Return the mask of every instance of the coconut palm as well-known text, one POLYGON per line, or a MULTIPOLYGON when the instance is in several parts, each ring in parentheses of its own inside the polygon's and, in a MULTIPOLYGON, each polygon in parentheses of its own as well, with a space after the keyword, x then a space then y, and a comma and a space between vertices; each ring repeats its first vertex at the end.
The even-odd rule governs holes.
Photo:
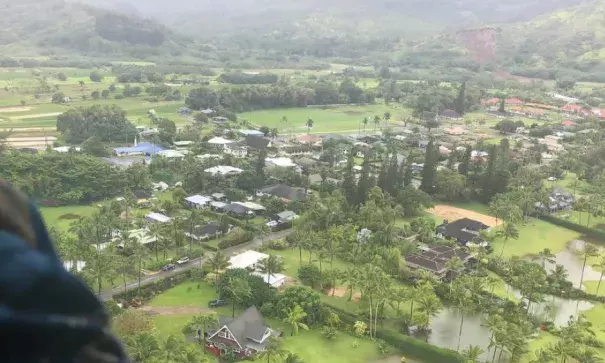
POLYGON ((584 249, 582 250, 581 254, 583 258, 583 264, 580 282, 579 287, 581 288, 582 286, 585 269, 586 263, 589 257, 593 257, 597 255, 598 251, 597 247, 591 244, 586 242, 584 245, 584 249))
POLYGON ((308 133, 310 133, 310 129, 313 127, 314 123, 314 121, 310 118, 306 121, 305 125, 308 129, 308 133))
POLYGON ((500 315, 494 314, 490 314, 484 318, 483 323, 482 321, 482 326, 486 328, 491 332, 489 349, 491 350, 492 347, 494 347, 494 357, 495 355, 495 351, 497 348, 496 335, 500 330, 503 319, 500 315))
POLYGON ((417 301, 418 301, 418 311, 426 315, 430 321, 431 318, 436 316, 441 310, 443 306, 441 302, 437 296, 433 293, 429 294, 425 294, 419 297, 417 301))
POLYGON ((219 251, 218 251, 214 253, 214 254, 209 260, 208 262, 210 266, 213 270, 216 276, 215 284, 218 289, 218 283, 219 271, 223 270, 229 266, 229 261, 227 257, 223 252, 219 251))
POLYGON ((252 292, 247 279, 241 278, 231 278, 227 284, 227 290, 232 300, 232 318, 236 317, 235 316, 235 306, 236 302, 241 304, 245 298, 249 298, 252 292))
POLYGON ((331 269, 324 272, 324 278, 329 282, 332 287, 332 296, 334 296, 336 288, 336 282, 341 278, 342 274, 341 270, 335 269, 331 269))
POLYGON ((265 350, 261 352, 258 357, 260 361, 266 359, 266 363, 276 362, 280 362, 278 361, 289 353, 283 348, 283 340, 279 338, 271 338, 270 342, 265 348, 265 350))
POLYGON ((309 327, 301 321, 308 315, 299 305, 295 305, 294 308, 287 308, 282 312, 287 316, 282 320, 287 324, 291 325, 292 329, 291 332, 291 336, 298 335, 299 329, 309 330, 309 327))
POLYGON ((216 314, 207 314, 203 315, 199 315, 194 317, 191 324, 195 329, 200 331, 198 338, 201 345, 204 336, 207 330, 218 326, 218 320, 216 314))
POLYGON ((360 273, 359 269, 354 267, 355 268, 349 268, 342 276, 341 282, 347 285, 347 289, 350 291, 349 297, 347 301, 351 301, 352 297, 353 297, 355 288, 360 285, 360 273))
POLYGON ((439 280, 437 276, 429 271, 427 270, 421 270, 418 275, 418 286, 427 284, 433 287, 439 284, 439 280))
POLYGON ((298 356, 298 355, 293 353, 289 353, 284 360, 284 363, 305 363, 303 359, 298 356))
POLYGON ((364 132, 366 131, 366 127, 369 122, 369 120, 366 116, 362 121, 363 126, 364 130, 364 132))
POLYGON ((465 314, 471 310, 471 306, 473 303, 470 297, 470 292, 468 288, 466 279, 458 279, 456 283, 450 286, 450 300, 453 301, 460 314, 461 318, 459 330, 458 341, 456 350, 459 351, 460 349, 461 336, 463 328, 465 314))
POLYGON ((539 349, 534 352, 534 354, 536 358, 533 360, 529 362, 531 363, 550 363, 554 361, 554 358, 551 352, 547 350, 539 349))
POLYGON ((267 274, 267 285, 271 286, 270 282, 271 278, 274 274, 279 273, 284 270, 284 263, 282 258, 278 256, 270 254, 268 257, 260 261, 259 269, 261 273, 267 274))
POLYGON ((552 344, 549 346, 548 351, 549 352, 553 355, 558 358, 559 361, 564 363, 570 357, 569 352, 569 346, 567 342, 564 342, 560 340, 555 344, 553 346, 552 344))
POLYGON ((450 274, 450 282, 449 284, 450 294, 452 290, 452 284, 455 278, 463 271, 465 266, 461 259, 457 256, 456 255, 453 259, 449 260, 446 264, 446 268, 449 270, 450 274))
POLYGON ((480 356, 485 352, 478 346, 470 345, 465 349, 463 350, 462 355, 463 355, 467 358, 469 363, 472 362, 478 362, 480 356))
POLYGON ((545 266, 546 262, 552 264, 556 263, 555 256, 551 251, 549 248, 545 248, 532 258, 533 261, 540 261, 541 266, 545 271, 545 266))
POLYGON ((157 355, 161 353, 160 347, 156 338, 154 335, 148 332, 146 332, 137 334, 124 337, 124 343, 128 349, 131 358, 136 362, 144 362, 157 355))
POLYGON ((376 131, 376 128, 380 125, 381 119, 381 117, 377 115, 376 115, 373 120, 374 124, 374 128, 376 131))
POLYGON ((499 256, 500 260, 501 259, 508 240, 511 239, 515 239, 515 240, 519 238, 519 233, 517 229, 514 224, 510 223, 505 223, 502 229, 497 232, 498 237, 505 239, 504 240, 501 252, 499 256))
POLYGON ((150 254, 149 248, 145 245, 139 243, 135 243, 133 250, 133 256, 137 264, 138 282, 138 290, 140 294, 142 274, 143 261, 147 259, 150 254))
POLYGON ((388 122, 391 118, 391 116, 392 116, 390 112, 389 113, 388 111, 384 113, 383 118, 384 120, 388 122))
POLYGON ((601 270, 601 272, 599 280, 596 291, 596 295, 598 295, 598 294, 603 277, 603 275, 605 272, 605 255, 601 255, 598 266, 601 270))

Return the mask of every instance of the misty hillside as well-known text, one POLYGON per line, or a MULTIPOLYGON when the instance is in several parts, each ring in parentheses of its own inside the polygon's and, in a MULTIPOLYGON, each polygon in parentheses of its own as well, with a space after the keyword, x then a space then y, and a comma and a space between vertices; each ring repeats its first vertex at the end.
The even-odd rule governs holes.
POLYGON ((71 50, 84 55, 101 55, 105 56, 118 55, 138 56, 156 54, 180 54, 185 50, 186 39, 154 21, 85 5, 65 2, 61 0, 21 0, 17 2, 2 0, 0 4, 0 46, 4 54, 32 53, 32 50, 47 54, 60 54, 66 50, 71 50))
POLYGON ((215 37, 217 31, 229 35, 254 30, 269 34, 285 30, 289 32, 304 31, 315 29, 311 36, 321 35, 330 36, 346 33, 350 36, 361 34, 387 34, 406 37, 421 36, 449 28, 459 29, 497 23, 519 22, 530 20, 536 16, 581 3, 583 0, 510 0, 505 2, 494 0, 337 0, 308 0, 304 1, 286 0, 176 0, 168 2, 157 0, 73 0, 77 1, 87 1, 119 10, 134 9, 142 15, 152 17, 168 25, 190 33, 212 32, 215 37))

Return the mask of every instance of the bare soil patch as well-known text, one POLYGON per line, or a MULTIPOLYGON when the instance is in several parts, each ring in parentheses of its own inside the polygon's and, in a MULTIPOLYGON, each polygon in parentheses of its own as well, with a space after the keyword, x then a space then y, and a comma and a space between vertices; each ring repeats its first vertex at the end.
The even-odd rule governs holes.
POLYGON ((451 206, 445 205, 437 205, 433 208, 427 211, 432 214, 443 218, 449 221, 453 221, 464 218, 467 218, 479 221, 489 226, 496 226, 502 224, 501 220, 496 221, 496 218, 472 211, 451 206))
POLYGON ((61 220, 72 220, 79 219, 81 216, 77 214, 68 213, 66 214, 60 215, 58 219, 61 220))
POLYGON ((143 311, 148 312, 154 315, 162 315, 166 316, 175 315, 204 314, 208 314, 215 313, 212 309, 201 307, 156 307, 144 306, 138 309, 143 311))
POLYGON ((23 112, 28 111, 32 109, 32 107, 26 106, 10 106, 8 107, 0 107, 0 113, 3 112, 23 112))
MULTIPOLYGON (((334 292, 334 296, 341 297, 341 298, 348 297, 350 293, 351 292, 347 289, 343 288, 336 288, 334 292)), ((357 301, 359 301, 361 297, 361 293, 357 292, 353 294, 353 296, 352 300, 357 301)), ((329 290, 327 295, 332 295, 332 290, 329 290)))

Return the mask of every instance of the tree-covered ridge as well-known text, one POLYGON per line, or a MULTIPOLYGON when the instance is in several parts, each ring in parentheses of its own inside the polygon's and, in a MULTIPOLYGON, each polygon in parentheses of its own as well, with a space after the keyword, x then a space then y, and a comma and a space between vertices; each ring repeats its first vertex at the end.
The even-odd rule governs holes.
POLYGON ((103 141, 119 141, 128 142, 133 141, 136 134, 136 128, 126 118, 126 114, 122 109, 115 105, 107 106, 96 105, 88 108, 80 107, 69 110, 60 115, 57 119, 57 130, 63 134, 67 142, 74 143, 79 143, 89 138, 94 136, 103 141))
POLYGON ((88 55, 105 56, 112 54, 121 54, 141 57, 146 55, 159 54, 181 53, 186 49, 182 46, 188 42, 157 22, 80 4, 68 3, 62 0, 53 0, 35 1, 27 0, 25 1, 5 3, 0 9, 0 47, 6 47, 2 54, 12 54, 18 52, 31 54, 32 50, 53 50, 68 49, 88 55))

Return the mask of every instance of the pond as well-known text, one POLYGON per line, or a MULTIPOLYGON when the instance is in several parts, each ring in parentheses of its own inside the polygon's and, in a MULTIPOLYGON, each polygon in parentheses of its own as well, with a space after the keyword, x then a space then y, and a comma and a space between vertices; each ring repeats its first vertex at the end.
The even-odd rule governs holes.
MULTIPOLYGON (((593 306, 590 302, 571 300, 550 296, 546 296, 543 302, 539 303, 535 303, 530 306, 530 313, 546 321, 553 321, 556 326, 562 326, 566 325, 570 318, 570 316, 577 317, 580 312, 591 309, 593 306)), ((428 342, 433 345, 456 350, 458 345, 458 335, 460 327, 461 316, 459 311, 454 308, 444 308, 436 317, 432 319, 430 327, 431 331, 428 337, 428 342)), ((478 346, 485 351, 479 359, 491 361, 493 352, 489 352, 489 347, 491 332, 486 328, 482 326, 482 320, 480 315, 470 315, 466 314, 464 318, 464 323, 462 333, 460 339, 460 352, 470 345, 478 346)), ((505 288, 520 299, 521 297, 520 293, 511 287, 506 285, 505 288)), ((505 361, 503 356, 502 361, 505 361)))
MULTIPOLYGON (((583 260, 574 251, 582 251, 584 247, 585 241, 576 240, 569 243, 567 249, 560 252, 555 255, 555 263, 564 266, 568 273, 568 280, 577 288, 579 288, 580 281, 582 277, 583 260)), ((599 271, 595 271, 588 263, 584 269, 584 281, 598 281, 601 273, 599 271)), ((547 262, 545 266, 547 271, 554 269, 555 265, 547 262)))

